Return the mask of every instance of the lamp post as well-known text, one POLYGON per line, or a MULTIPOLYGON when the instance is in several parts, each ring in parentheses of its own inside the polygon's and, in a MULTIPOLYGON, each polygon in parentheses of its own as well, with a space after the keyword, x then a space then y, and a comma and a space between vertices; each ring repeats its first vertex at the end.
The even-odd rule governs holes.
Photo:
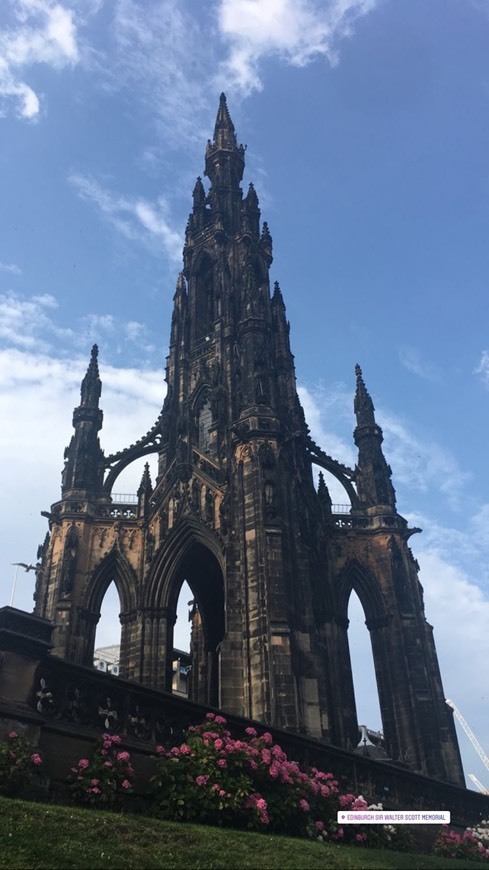
POLYGON ((10 604, 11 608, 13 605, 16 589, 17 579, 19 567, 23 567, 26 572, 33 570, 35 571, 38 570, 38 566, 30 564, 24 563, 10 563, 16 567, 10 600, 10 604))

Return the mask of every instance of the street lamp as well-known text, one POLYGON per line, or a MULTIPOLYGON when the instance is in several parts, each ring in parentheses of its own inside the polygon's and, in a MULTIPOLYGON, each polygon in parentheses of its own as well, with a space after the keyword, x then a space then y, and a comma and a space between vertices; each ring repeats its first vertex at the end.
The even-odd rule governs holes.
POLYGON ((19 567, 23 567, 27 573, 32 570, 38 570, 38 566, 21 562, 22 563, 10 563, 14 566, 16 566, 10 601, 11 608, 13 605, 16 588, 18 571, 19 567))

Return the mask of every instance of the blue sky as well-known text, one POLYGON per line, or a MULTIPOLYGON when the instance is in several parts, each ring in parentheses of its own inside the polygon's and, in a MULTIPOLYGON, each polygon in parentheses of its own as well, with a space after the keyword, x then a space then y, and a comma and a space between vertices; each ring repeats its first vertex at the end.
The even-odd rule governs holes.
MULTIPOLYGON (((105 420, 102 440, 107 453, 131 442, 150 427, 161 408, 172 299, 181 260, 182 239, 196 175, 202 174, 205 142, 212 133, 219 93, 224 88, 239 140, 248 145, 245 184, 253 180, 275 244, 271 279, 280 281, 287 307, 300 392, 314 438, 330 453, 352 465, 354 364, 360 362, 382 426, 401 513, 424 532, 411 540, 420 566, 428 619, 433 624, 445 688, 489 752, 489 486, 486 443, 489 424, 489 346, 486 293, 489 264, 489 1, 475 0, 214 0, 205 4, 190 0, 4 0, 0 9, 0 186, 3 206, 0 221, 0 394, 2 466, 2 598, 8 604, 14 575, 11 562, 33 560, 47 527, 39 514, 58 498, 63 454, 92 342, 99 342, 105 420)), ((360 719, 378 725, 368 640, 357 611, 351 610, 360 719)), ((459 736, 466 768, 489 786, 489 776, 462 731, 459 736)), ((19 573, 15 605, 32 609, 33 575, 19 573)), ((118 483, 119 490, 134 491, 140 468, 118 483)), ((113 641, 107 619, 99 641, 113 641)))

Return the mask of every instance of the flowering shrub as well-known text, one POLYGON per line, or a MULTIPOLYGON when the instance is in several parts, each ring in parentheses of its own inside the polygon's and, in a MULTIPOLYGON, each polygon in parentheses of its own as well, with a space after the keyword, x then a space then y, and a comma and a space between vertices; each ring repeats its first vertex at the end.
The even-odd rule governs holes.
POLYGON ((464 832, 460 834, 447 827, 444 828, 434 844, 433 849, 434 854, 449 858, 463 858, 481 862, 489 860, 489 820, 483 820, 479 825, 473 828, 467 828, 464 832))
POLYGON ((168 751, 161 746, 157 747, 157 771, 153 779, 155 805, 158 811, 166 818, 242 827, 258 830, 286 831, 291 834, 305 835, 325 829, 336 810, 337 783, 331 774, 322 773, 314 768, 308 773, 303 772, 296 762, 289 761, 285 753, 267 732, 259 736, 253 727, 246 729, 246 740, 234 739, 225 727, 226 719, 210 712, 203 724, 189 729, 187 742, 168 751))
POLYGON ((32 747, 28 740, 13 730, 9 734, 6 740, 0 744, 0 794, 12 795, 21 790, 23 786, 27 785, 34 772, 38 771, 43 763, 40 754, 32 751, 32 747))
POLYGON ((118 802, 123 796, 132 792, 134 771, 131 765, 129 752, 120 750, 121 738, 117 735, 112 735, 105 733, 101 738, 93 753, 91 759, 81 757, 76 767, 71 768, 70 780, 72 797, 75 802, 95 806, 111 806, 118 802))
MULTIPOLYGON (((349 842, 358 845, 367 845, 372 848, 391 849, 398 851, 412 851, 415 847, 415 840, 409 828, 403 825, 395 826, 389 824, 379 825, 360 825, 346 826, 349 834, 349 842)), ((369 804, 362 795, 357 797, 352 794, 339 795, 339 808, 357 811, 367 810, 376 811, 383 811, 383 803, 369 804)))
MULTIPOLYGON (((157 771, 153 779, 155 808, 166 818, 286 833, 293 835, 312 837, 321 841, 352 842, 363 845, 368 842, 365 828, 357 826, 338 827, 335 814, 340 808, 366 809, 368 805, 362 797, 339 794, 338 783, 331 773, 324 773, 314 768, 306 772, 295 761, 290 761, 268 732, 259 735, 253 727, 246 728, 246 739, 234 739, 226 728, 226 719, 209 712, 204 723, 189 729, 187 742, 169 750, 157 746, 157 771)), ((375 844, 389 846, 395 838, 396 828, 388 831, 377 831, 375 844)))

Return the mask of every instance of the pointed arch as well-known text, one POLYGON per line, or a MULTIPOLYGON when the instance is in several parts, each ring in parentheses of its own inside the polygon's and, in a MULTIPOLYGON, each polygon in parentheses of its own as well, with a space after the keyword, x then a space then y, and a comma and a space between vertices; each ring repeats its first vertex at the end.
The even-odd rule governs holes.
POLYGON ((193 517, 184 517, 174 528, 168 537, 162 544, 155 555, 148 580, 144 605, 148 607, 171 608, 176 605, 178 594, 175 598, 172 581, 179 568, 194 545, 200 545, 214 556, 224 577, 224 564, 222 544, 216 534, 193 517))
POLYGON ((155 557, 148 583, 143 609, 154 614, 158 625, 158 660, 153 663, 158 675, 157 680, 170 692, 172 684, 173 628, 176 620, 178 599, 183 583, 187 582, 192 592, 193 600, 191 652, 192 668, 190 683, 190 694, 193 700, 218 706, 220 699, 220 652, 225 633, 225 591, 222 550, 217 537, 208 529, 192 518, 185 518, 178 523, 155 557))
POLYGON ((86 588, 83 605, 88 612, 95 613, 100 613, 102 602, 109 585, 113 580, 118 593, 121 606, 121 612, 127 613, 136 609, 136 578, 133 570, 127 559, 115 545, 110 552, 103 557, 93 571, 86 588))
POLYGON ((348 616, 348 606, 351 593, 354 589, 361 603, 365 614, 368 629, 388 624, 389 616, 378 584, 367 569, 357 559, 351 559, 344 568, 338 577, 337 610, 339 618, 347 624, 348 616))

